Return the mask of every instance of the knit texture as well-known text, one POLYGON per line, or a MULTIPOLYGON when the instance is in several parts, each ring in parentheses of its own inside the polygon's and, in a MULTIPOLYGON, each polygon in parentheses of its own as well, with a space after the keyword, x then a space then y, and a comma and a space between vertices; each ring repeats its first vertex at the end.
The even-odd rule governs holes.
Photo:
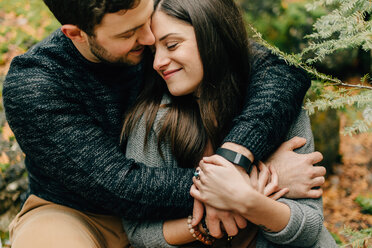
MULTIPOLYGON (((119 146, 119 138, 122 124, 123 114, 134 101, 142 81, 143 65, 123 67, 92 63, 83 58, 71 41, 58 30, 43 41, 31 48, 27 53, 14 58, 4 84, 3 93, 4 107, 9 124, 26 156, 26 165, 29 177, 29 192, 47 200, 83 211, 123 216, 128 219, 174 218, 186 215, 191 212, 193 201, 188 192, 192 182, 193 169, 148 167, 126 158, 119 146)), ((267 155, 282 141, 289 125, 294 119, 301 105, 304 95, 310 84, 309 80, 303 72, 288 65, 257 45, 258 54, 253 57, 252 80, 248 88, 248 95, 244 112, 234 121, 235 125, 226 140, 247 146, 258 159, 267 155)))
POLYGON ((306 75, 303 71, 288 66, 285 61, 273 55, 265 48, 255 43, 252 44, 251 79, 250 86, 247 91, 245 102, 245 107, 241 115, 237 116, 233 122, 233 127, 230 132, 224 140, 224 142, 233 142, 247 147, 254 155, 256 160, 264 160, 267 156, 273 152, 284 139, 288 128, 294 120, 297 115, 302 103, 299 97, 303 98, 308 88, 304 86, 305 81, 308 86, 310 82, 306 75))
MULTIPOLYGON (((282 231, 275 233, 271 233, 263 231, 259 234, 256 247, 261 248, 277 247, 277 245, 286 245, 304 247, 337 247, 332 238, 323 226, 322 199, 302 199, 294 200, 282 198, 279 201, 288 205, 291 210, 291 214, 289 223, 282 231), (334 246, 323 246, 326 244, 334 244, 334 246), (320 232, 325 232, 321 237, 320 232)), ((160 152, 157 145, 157 140, 158 134, 161 128, 162 118, 166 112, 166 108, 160 108, 156 116, 154 125, 149 134, 147 147, 143 146, 146 132, 146 124, 144 118, 142 117, 134 130, 130 135, 127 141, 126 153, 128 158, 132 158, 139 162, 155 167, 162 166, 168 168, 177 167, 177 162, 172 154, 170 145, 166 143, 161 143, 161 149, 164 159, 160 156, 160 152)), ((159 221, 130 221, 123 219, 123 225, 126 233, 131 244, 137 248, 148 248, 157 247, 170 248, 179 246, 169 245, 166 241, 163 234, 163 220, 159 221)), ((286 139, 290 139, 296 136, 307 138, 307 144, 295 151, 299 153, 309 153, 314 151, 314 145, 309 118, 303 109, 295 122, 291 127, 286 139)), ((165 96, 162 102, 164 104, 169 103, 170 99, 165 96)), ((187 245, 189 247, 200 247, 199 243, 187 245)))

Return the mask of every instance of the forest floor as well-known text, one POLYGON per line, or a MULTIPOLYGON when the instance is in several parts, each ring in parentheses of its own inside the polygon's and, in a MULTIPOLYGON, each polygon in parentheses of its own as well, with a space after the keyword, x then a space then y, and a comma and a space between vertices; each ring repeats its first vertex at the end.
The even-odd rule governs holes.
MULTIPOLYGON (((347 244, 350 238, 344 231, 349 228, 356 230, 368 229, 372 228, 372 215, 365 212, 355 201, 358 196, 372 197, 372 133, 364 133, 351 136, 340 136, 340 154, 342 157, 342 164, 334 164, 334 174, 328 177, 323 187, 324 191, 323 199, 324 201, 324 207, 325 225, 332 233, 337 234, 340 239, 347 244)), ((343 127, 347 117, 341 116, 341 127, 343 127)), ((370 237, 368 241, 368 247, 372 247, 372 238, 370 237)))

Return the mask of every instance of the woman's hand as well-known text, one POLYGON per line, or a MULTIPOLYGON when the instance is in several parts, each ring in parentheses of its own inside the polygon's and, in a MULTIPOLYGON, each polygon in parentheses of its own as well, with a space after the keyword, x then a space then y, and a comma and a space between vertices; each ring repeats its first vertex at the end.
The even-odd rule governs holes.
POLYGON ((282 230, 288 223, 290 216, 290 210, 288 206, 263 195, 266 194, 276 199, 286 191, 279 190, 278 193, 275 189, 277 179, 273 170, 273 176, 269 174, 261 164, 261 176, 256 168, 256 180, 254 183, 257 190, 252 186, 252 180, 247 174, 242 172, 239 168, 218 155, 215 155, 207 158, 203 158, 199 165, 199 178, 193 177, 193 185, 190 192, 194 198, 214 207, 223 210, 230 210, 238 213, 256 225, 262 225, 274 232, 282 230))
POLYGON ((278 176, 274 168, 270 168, 260 161, 259 166, 259 171, 254 165, 250 176, 240 167, 234 165, 220 156, 216 155, 210 157, 204 158, 200 163, 198 168, 200 171, 199 179, 193 178, 194 185, 191 191, 191 195, 197 199, 202 201, 217 208, 231 210, 231 205, 237 204, 237 198, 240 193, 248 193, 245 191, 253 190, 253 189, 264 195, 276 200, 288 193, 288 188, 280 189, 278 186, 278 176))
POLYGON ((218 209, 229 210, 235 209, 236 205, 243 201, 242 196, 248 191, 254 190, 251 186, 249 177, 245 172, 244 174, 234 165, 225 159, 217 155, 216 155, 202 159, 198 168, 200 170, 199 179, 193 178, 194 185, 192 187, 190 192, 193 197, 218 209))
POLYGON ((288 193, 289 189, 287 188, 280 189, 279 187, 278 180, 278 175, 274 167, 268 168, 263 162, 259 162, 258 168, 258 170, 256 166, 253 167, 250 176, 250 180, 251 186, 257 190, 258 192, 275 200, 279 199, 280 198, 287 193, 288 193))

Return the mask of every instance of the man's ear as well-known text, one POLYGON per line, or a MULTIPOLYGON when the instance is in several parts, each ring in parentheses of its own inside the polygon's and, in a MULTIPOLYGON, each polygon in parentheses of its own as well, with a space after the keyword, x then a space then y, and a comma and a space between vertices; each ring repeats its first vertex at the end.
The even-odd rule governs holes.
POLYGON ((76 25, 66 24, 67 25, 62 25, 61 30, 65 35, 73 41, 81 43, 87 42, 86 41, 87 34, 83 31, 78 27, 76 25))

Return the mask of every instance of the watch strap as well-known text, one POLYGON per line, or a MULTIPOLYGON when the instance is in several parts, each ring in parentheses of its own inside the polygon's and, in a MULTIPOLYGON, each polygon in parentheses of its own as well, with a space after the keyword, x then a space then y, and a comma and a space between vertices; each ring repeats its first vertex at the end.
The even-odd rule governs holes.
POLYGON ((221 156, 227 160, 232 163, 240 166, 244 168, 247 172, 249 174, 252 166, 252 161, 245 156, 240 153, 235 152, 231 150, 224 148, 218 148, 216 152, 216 154, 221 156))

